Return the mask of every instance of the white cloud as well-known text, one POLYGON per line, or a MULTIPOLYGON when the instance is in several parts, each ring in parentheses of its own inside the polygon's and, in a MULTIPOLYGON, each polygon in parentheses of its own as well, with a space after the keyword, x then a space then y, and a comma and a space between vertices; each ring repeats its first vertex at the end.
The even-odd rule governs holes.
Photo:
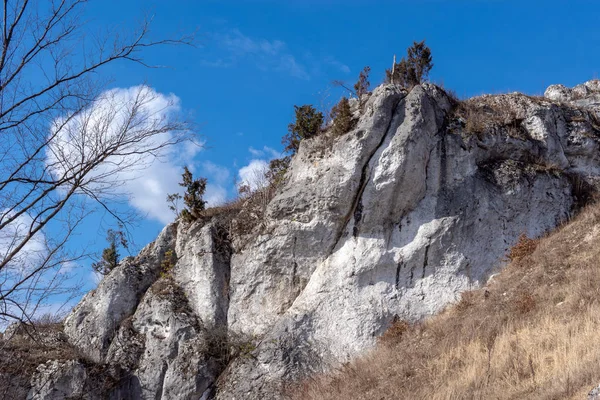
POLYGON ((278 158, 282 158, 282 154, 274 149, 264 145, 263 149, 255 149, 253 146, 248 149, 251 154, 254 158, 260 158, 266 156, 270 159, 278 158))
POLYGON ((349 67, 345 64, 339 61, 332 56, 329 56, 325 58, 324 62, 329 65, 337 69, 343 73, 348 75, 351 71, 349 67))
POLYGON ((260 157, 264 155, 264 152, 261 150, 256 149, 251 146, 248 150, 252 155, 252 156, 256 157, 260 157))
POLYGON ((238 173, 240 180, 240 185, 248 185, 252 191, 264 187, 267 183, 265 177, 264 178, 265 173, 268 169, 268 163, 264 160, 256 159, 252 159, 249 164, 241 168, 238 173))
POLYGON ((233 29, 229 32, 218 36, 220 39, 222 45, 227 48, 233 53, 242 54, 250 53, 259 54, 277 55, 279 53, 285 48, 285 43, 279 40, 270 41, 265 39, 253 39, 243 34, 237 29, 233 29))
MULTIPOLYGON (((11 260, 3 270, 3 273, 12 274, 16 273, 20 274, 26 272, 28 266, 37 267, 47 256, 47 252, 46 239, 42 231, 38 231, 23 247, 11 260)), ((33 224, 33 220, 28 214, 22 214, 15 219, 0 231, 0 260, 5 260, 13 250, 25 240, 27 235, 33 224)), ((4 220, 11 217, 15 214, 5 209, 0 214, 4 220)))
POLYGON ((294 56, 290 54, 285 54, 280 57, 279 64, 276 70, 282 71, 286 71, 292 76, 301 79, 309 81, 310 77, 304 66, 302 64, 298 63, 294 56))
POLYGON ((228 68, 236 65, 242 60, 251 62, 258 68, 266 71, 271 70, 283 72, 300 79, 307 80, 310 78, 305 66, 298 62, 288 49, 286 43, 280 40, 271 40, 260 38, 253 38, 246 35, 237 29, 233 29, 223 33, 217 33, 213 35, 214 41, 219 47, 227 53, 227 57, 219 57, 214 60, 203 61, 202 65, 209 67, 224 68, 228 68))
MULTIPOLYGON (((4 312, 18 316, 22 316, 22 311, 11 302, 15 302, 25 309, 30 314, 37 308, 39 299, 44 296, 47 291, 52 291, 53 278, 57 272, 52 263, 47 264, 47 269, 35 271, 42 267, 51 255, 48 250, 47 238, 41 230, 31 237, 25 244, 10 260, 0 271, 0 291, 7 299, 0 301, 4 312)), ((5 261, 10 254, 20 246, 27 237, 31 229, 35 227, 35 222, 28 214, 21 214, 0 230, 0 261, 5 261)), ((13 217, 15 213, 5 209, 0 211, 3 220, 13 217)), ((0 331, 4 330, 9 322, 3 315, 0 319, 0 331)))
POLYGON ((207 184, 205 193, 204 198, 208 206, 216 206, 222 204, 226 201, 227 197, 227 193, 228 193, 226 188, 220 185, 207 184))
POLYGON ((252 191, 264 187, 269 184, 265 175, 269 168, 269 161, 283 156, 282 153, 268 146, 264 146, 260 150, 250 146, 248 150, 253 157, 247 165, 239 169, 238 173, 239 181, 239 185, 248 185, 252 191))
POLYGON ((202 163, 202 167, 203 173, 210 177, 209 181, 212 181, 220 185, 225 185, 230 178, 230 172, 226 167, 220 166, 210 161, 206 161, 202 163))
POLYGON ((93 271, 90 272, 90 279, 93 283, 95 288, 100 282, 101 282, 104 277, 105 276, 98 272, 93 270, 93 271))
POLYGON ((79 264, 73 261, 68 260, 66 261, 61 263, 60 268, 60 273, 63 274, 67 274, 71 272, 76 269, 79 265, 79 264))
MULTIPOLYGON (((51 133, 57 133, 46 154, 46 161, 55 176, 59 176, 83 157, 91 158, 106 148, 117 136, 123 133, 125 125, 132 136, 144 131, 150 131, 170 120, 180 111, 179 100, 174 94, 164 95, 147 86, 136 86, 129 88, 117 88, 104 92, 85 110, 66 123, 64 118, 55 119, 51 133), (138 107, 139 117, 129 124, 128 118, 134 105, 138 107)), ((187 142, 173 147, 160 148, 156 151, 143 151, 157 147, 162 143, 173 142, 176 133, 165 131, 146 136, 120 153, 107 158, 88 176, 91 180, 90 188, 101 195, 109 195, 128 198, 129 203, 138 210, 149 217, 165 223, 170 222, 173 218, 165 200, 168 193, 180 191, 178 184, 181 178, 181 166, 190 163, 200 148, 187 142), (132 152, 139 149, 143 150, 138 154, 132 152)))

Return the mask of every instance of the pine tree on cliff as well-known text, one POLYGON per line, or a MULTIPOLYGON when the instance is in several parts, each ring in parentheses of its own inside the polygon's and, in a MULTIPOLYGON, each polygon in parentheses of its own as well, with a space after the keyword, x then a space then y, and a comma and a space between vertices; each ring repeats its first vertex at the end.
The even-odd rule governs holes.
POLYGON ((282 144, 285 146, 284 151, 293 155, 297 152, 301 140, 308 139, 317 136, 321 131, 323 123, 323 114, 315 109, 312 105, 305 105, 301 106, 294 106, 295 110, 295 122, 288 125, 288 134, 283 137, 282 144))
POLYGON ((349 101, 346 97, 343 97, 337 105, 333 107, 330 114, 333 121, 332 132, 334 136, 342 135, 348 132, 353 129, 354 125, 354 121, 353 119, 349 101))
POLYGON ((186 188, 186 192, 184 194, 183 199, 185 206, 181 213, 181 215, 185 220, 190 221, 194 220, 200 217, 200 213, 205 209, 206 203, 203 199, 203 196, 205 192, 207 183, 207 178, 202 178, 194 179, 192 174, 187 167, 184 167, 184 171, 182 175, 182 181, 179 185, 186 188))
POLYGON ((92 268, 97 272, 103 275, 107 274, 115 268, 116 268, 120 260, 120 255, 117 248, 120 246, 127 249, 128 245, 127 241, 122 230, 116 230, 108 229, 106 239, 109 244, 109 246, 103 250, 101 258, 99 261, 92 264, 92 268))
POLYGON ((393 66, 392 70, 386 70, 386 82, 397 84, 409 89, 419 84, 429 77, 428 75, 433 66, 431 51, 424 41, 419 42, 414 42, 412 46, 407 49, 407 56, 393 66))

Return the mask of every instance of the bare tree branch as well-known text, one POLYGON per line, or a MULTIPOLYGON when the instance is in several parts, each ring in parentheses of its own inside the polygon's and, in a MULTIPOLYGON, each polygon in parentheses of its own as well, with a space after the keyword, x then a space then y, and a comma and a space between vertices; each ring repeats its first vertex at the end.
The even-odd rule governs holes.
POLYGON ((9 319, 28 321, 47 299, 66 290, 65 284, 69 275, 64 273, 64 265, 80 260, 83 255, 68 251, 68 243, 80 223, 95 209, 103 210, 116 221, 126 226, 125 214, 112 204, 123 195, 120 188, 154 160, 165 156, 170 148, 192 138, 190 125, 173 114, 174 105, 157 102, 157 94, 146 85, 139 85, 126 96, 106 89, 100 80, 103 68, 121 60, 153 68, 142 56, 145 49, 165 45, 193 45, 193 36, 153 39, 150 30, 151 18, 144 19, 137 30, 126 33, 113 32, 102 36, 89 35, 81 17, 86 0, 3 0, 0 21, 0 160, 0 324, 9 319), (49 229, 60 234, 46 235, 49 229))

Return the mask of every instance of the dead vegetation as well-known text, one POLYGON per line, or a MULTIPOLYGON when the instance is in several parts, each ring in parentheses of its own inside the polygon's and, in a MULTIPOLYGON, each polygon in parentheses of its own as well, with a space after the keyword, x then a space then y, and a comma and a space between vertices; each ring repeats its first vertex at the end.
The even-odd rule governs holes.
POLYGON ((573 221, 546 237, 536 240, 523 236, 507 256, 513 261, 484 288, 463 294, 461 301, 441 314, 425 322, 409 325, 404 321, 397 321, 374 351, 328 375, 315 377, 293 388, 289 397, 293 399, 492 399, 579 399, 600 382, 600 248, 600 204, 586 207, 573 221))
POLYGON ((0 399, 13 399, 26 392, 29 385, 30 378, 38 366, 50 360, 68 360, 80 358, 78 351, 68 344, 66 338, 62 332, 62 323, 45 319, 29 325, 22 324, 18 325, 12 325, 0 338, 0 399))
POLYGON ((499 95, 497 96, 483 96, 457 102, 454 111, 454 115, 464 126, 464 131, 468 134, 480 137, 484 134, 489 133, 495 134, 504 130, 509 137, 525 140, 529 139, 527 132, 521 125, 525 118, 517 104, 517 100, 526 101, 533 101, 528 96, 520 95, 499 95))

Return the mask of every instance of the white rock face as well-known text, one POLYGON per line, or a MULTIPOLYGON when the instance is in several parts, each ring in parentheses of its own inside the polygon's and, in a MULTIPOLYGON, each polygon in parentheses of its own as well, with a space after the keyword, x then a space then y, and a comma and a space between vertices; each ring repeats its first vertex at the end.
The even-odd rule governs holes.
POLYGON ((180 225, 175 246, 175 252, 180 256, 173 271, 174 278, 187 295, 191 307, 195 314, 207 329, 222 328, 226 327, 229 298, 228 294, 231 250, 228 235, 225 229, 213 223, 204 225, 197 223, 190 226, 180 225))
POLYGON ((207 338, 206 331, 191 310, 184 292, 169 278, 161 278, 150 288, 142 300, 130 322, 123 324, 109 351, 109 363, 121 363, 125 370, 133 370, 128 385, 128 394, 134 398, 152 399, 197 399, 212 385, 219 371, 215 361, 206 356, 209 344, 207 338))
POLYGON ((545 90, 544 96, 549 99, 554 101, 565 102, 571 100, 572 90, 568 88, 561 84, 552 85, 545 90))
POLYGON ((325 260, 338 241, 346 222, 351 216, 354 197, 361 184, 362 168, 377 149, 391 122, 391 115, 405 93, 391 86, 378 87, 366 106, 369 116, 358 125, 353 134, 342 137, 335 145, 336 151, 323 158, 317 155, 319 143, 304 143, 292 164, 288 182, 269 205, 267 213, 267 228, 240 252, 233 254, 231 266, 231 288, 228 318, 229 326, 233 331, 253 336, 263 335, 277 322, 278 318, 288 309, 310 279, 317 265, 325 260))
MULTIPOLYGON (((567 175, 548 172, 547 166, 566 170, 572 167, 569 155, 581 150, 578 130, 568 125, 561 109, 551 102, 535 101, 519 94, 507 95, 502 99, 486 98, 486 102, 500 101, 507 104, 521 121, 520 127, 530 139, 514 139, 502 131, 479 138, 449 134, 445 126, 450 103, 434 85, 414 88, 406 97, 396 96, 397 106, 390 108, 379 107, 385 129, 377 131, 377 144, 365 158, 354 157, 363 140, 359 133, 370 117, 368 108, 355 131, 341 138, 334 146, 333 154, 314 162, 306 155, 307 145, 295 160, 289 185, 302 188, 310 199, 298 199, 299 204, 287 208, 297 211, 288 220, 303 221, 306 211, 300 204, 318 204, 322 199, 318 188, 336 187, 336 191, 347 190, 354 193, 338 198, 345 211, 334 245, 323 259, 311 259, 314 270, 304 288, 262 341, 253 359, 237 361, 228 371, 218 399, 257 399, 270 393, 279 393, 281 383, 345 362, 371 346, 395 318, 417 320, 437 312, 458 299, 461 292, 485 283, 494 270, 502 266, 503 257, 522 232, 533 238, 553 228, 569 217, 574 201, 570 179, 567 175), (341 157, 351 170, 362 172, 354 181, 342 180, 332 183, 332 172, 339 168, 341 157)), ((382 104, 393 95, 380 86, 371 99, 382 104)), ((315 242, 327 242, 327 236, 314 229, 309 237, 315 242)), ((259 314, 259 306, 246 301, 245 307, 257 307, 249 315, 259 314)), ((239 267, 232 265, 232 282, 239 267)), ((252 285, 251 276, 245 275, 246 285, 252 285)), ((269 246, 269 239, 262 239, 261 246, 269 246)), ((584 158, 596 157, 591 149, 584 158)), ((593 173, 589 165, 581 171, 593 173)), ((286 274, 278 269, 275 276, 286 274)), ((256 251, 248 247, 241 252, 256 251)), ((246 259, 257 259, 246 253, 246 259)))
POLYGON ((468 101, 471 106, 503 113, 501 117, 485 114, 493 122, 482 132, 468 131, 469 122, 456 115, 452 100, 438 87, 426 83, 408 92, 389 84, 378 87, 368 98, 362 112, 353 104, 360 119, 353 130, 330 143, 322 137, 302 142, 283 185, 268 206, 265 222, 235 246, 216 220, 168 226, 159 238, 135 259, 125 261, 76 307, 64 325, 70 341, 97 362, 117 365, 132 377, 110 394, 115 398, 128 395, 145 399, 278 399, 285 383, 341 364, 373 346, 394 319, 419 320, 458 300, 462 292, 485 283, 503 264, 506 252, 523 232, 534 238, 558 226, 585 199, 586 187, 600 182, 600 83, 591 81, 572 89, 559 85, 549 87, 543 99, 517 94, 479 97, 468 101), (225 370, 215 337, 238 355, 225 370), (177 261, 165 277, 163 258, 167 249, 176 253, 177 261), (220 336, 227 330, 232 337, 245 339, 236 345, 220 336))
POLYGON ((156 280, 159 274, 164 253, 174 245, 176 225, 171 224, 162 231, 157 240, 143 249, 137 257, 124 259, 119 266, 101 281, 97 288, 86 295, 67 317, 64 324, 64 330, 70 341, 95 362, 102 362, 121 321, 133 314, 141 298, 150 285, 156 280))
POLYGON ((85 367, 80 363, 76 361, 69 361, 63 362, 55 361, 51 361, 47 363, 39 366, 32 380, 32 388, 27 398, 29 400, 62 400, 70 398, 100 399, 100 396, 95 396, 86 390, 89 388, 86 382, 88 378, 85 367))

